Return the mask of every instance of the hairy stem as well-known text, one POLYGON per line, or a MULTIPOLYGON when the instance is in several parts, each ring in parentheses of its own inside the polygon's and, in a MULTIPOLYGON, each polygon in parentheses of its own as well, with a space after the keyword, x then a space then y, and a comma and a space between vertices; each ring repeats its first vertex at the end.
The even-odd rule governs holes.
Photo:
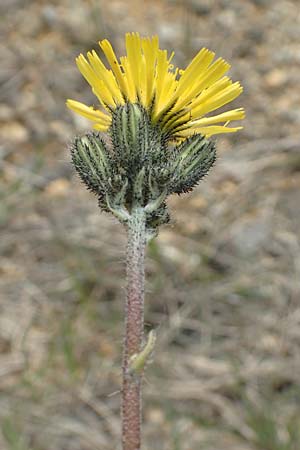
POLYGON ((145 233, 145 211, 141 208, 137 208, 132 211, 131 217, 128 222, 128 237, 126 266, 127 274, 127 291, 125 311, 125 332, 123 362, 122 414, 122 438, 123 450, 140 450, 141 446, 141 392, 142 374, 134 373, 130 372, 130 359, 141 351, 143 340, 144 318, 144 261, 146 240, 145 233))

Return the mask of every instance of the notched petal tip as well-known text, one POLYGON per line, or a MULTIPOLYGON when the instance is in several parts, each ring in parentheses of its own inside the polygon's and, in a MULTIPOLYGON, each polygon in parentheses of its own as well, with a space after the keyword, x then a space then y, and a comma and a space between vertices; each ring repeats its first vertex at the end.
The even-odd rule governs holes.
MULTIPOLYGON (((94 49, 88 51, 86 55, 80 54, 76 59, 76 63, 80 71, 91 87, 103 108, 108 110, 109 114, 119 106, 126 102, 137 103, 146 108, 153 123, 159 123, 164 131, 176 138, 183 125, 178 119, 189 112, 190 117, 184 125, 184 133, 188 136, 194 133, 195 129, 202 128, 208 124, 225 123, 221 128, 225 129, 230 121, 245 119, 244 109, 235 110, 235 115, 226 117, 226 119, 212 122, 210 113, 231 102, 243 92, 243 88, 238 81, 233 83, 229 77, 224 75, 232 66, 222 57, 216 58, 215 52, 204 47, 195 56, 183 71, 170 64, 174 53, 168 56, 167 51, 159 48, 159 39, 157 35, 150 37, 141 37, 140 32, 128 32, 125 36, 126 55, 120 58, 117 57, 109 40, 105 39, 99 41, 99 45, 108 63, 107 69, 94 49), (200 121, 195 128, 194 121, 200 121)), ((74 103, 67 102, 67 106, 75 111, 74 103)), ((92 112, 84 110, 86 114, 92 112)))

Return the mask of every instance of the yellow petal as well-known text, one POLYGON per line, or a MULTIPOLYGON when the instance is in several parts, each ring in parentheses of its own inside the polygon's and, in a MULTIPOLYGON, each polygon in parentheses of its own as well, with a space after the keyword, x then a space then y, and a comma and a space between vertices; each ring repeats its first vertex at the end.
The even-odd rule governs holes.
POLYGON ((126 33, 126 46, 128 66, 130 67, 131 74, 136 90, 140 89, 140 82, 141 58, 142 54, 141 53, 141 41, 140 37, 138 33, 126 33))
POLYGON ((147 38, 142 40, 142 47, 145 59, 146 69, 145 68, 146 76, 146 86, 145 101, 145 105, 149 105, 151 103, 153 96, 154 86, 155 70, 158 51, 159 47, 159 43, 158 36, 155 36, 151 39, 147 38))
POLYGON ((193 109, 193 113, 194 117, 201 116, 214 110, 219 108, 232 101, 239 96, 243 89, 238 82, 236 82, 226 88, 216 95, 209 98, 204 102, 197 107, 193 109))
POLYGON ((88 106, 80 102, 74 100, 68 99, 66 103, 67 107, 77 113, 85 117, 90 120, 100 122, 107 126, 110 122, 111 121, 110 117, 106 114, 98 110, 96 110, 92 107, 88 107, 88 106))
POLYGON ((148 111, 152 122, 159 125, 163 131, 180 138, 191 135, 196 132, 203 133, 209 136, 214 134, 234 132, 241 128, 230 128, 226 126, 233 120, 241 120, 246 116, 241 108, 208 117, 204 116, 233 101, 243 90, 239 83, 233 83, 229 77, 224 75, 231 66, 220 57, 214 61, 215 53, 205 48, 199 51, 185 70, 175 68, 171 63, 174 53, 168 57, 167 51, 159 48, 159 41, 157 36, 150 38, 141 38, 139 33, 126 33, 126 55, 118 60, 111 45, 108 40, 102 40, 99 44, 111 68, 107 68, 94 50, 87 53, 87 60, 82 54, 76 60, 79 70, 90 85, 94 94, 98 97, 100 103, 107 111, 107 115, 81 104, 69 103, 70 108, 94 121, 96 129, 102 129, 110 125, 112 112, 118 105, 123 104, 127 101, 142 104, 148 111), (217 124, 226 124, 222 126, 217 124))
POLYGON ((177 94, 179 95, 186 90, 189 86, 191 81, 194 81, 197 76, 205 71, 212 61, 213 61, 215 54, 205 48, 202 48, 187 67, 183 72, 178 84, 177 94))
POLYGON ((102 123, 95 123, 93 126, 93 128, 99 131, 107 131, 107 130, 109 126, 101 124, 102 123))
POLYGON ((199 96, 195 97, 191 102, 190 106, 192 114, 192 116, 194 116, 193 112, 198 106, 202 104, 208 99, 213 97, 222 91, 227 87, 232 85, 232 82, 229 77, 225 76, 220 79, 221 80, 216 81, 213 85, 201 92, 199 96))
POLYGON ((208 126, 206 127, 196 127, 191 129, 187 129, 180 132, 179 135, 181 137, 187 137, 191 135, 191 131, 202 134, 207 137, 211 137, 213 135, 224 133, 231 133, 236 132, 244 128, 242 127, 237 127, 233 128, 222 126, 208 126))
POLYGON ((106 87, 104 83, 96 74, 88 62, 82 54, 76 60, 77 65, 80 71, 92 88, 93 91, 98 98, 101 104, 104 106, 106 105, 115 106, 115 103, 112 96, 111 92, 106 87))
POLYGON ((200 93, 205 89, 209 87, 224 75, 229 69, 230 65, 223 60, 219 59, 212 64, 203 75, 194 80, 193 84, 191 86, 185 94, 182 94, 179 100, 176 105, 176 108, 180 108, 187 104, 200 93))
POLYGON ((221 114, 210 117, 206 117, 196 120, 190 122, 190 123, 192 127, 197 126, 205 126, 215 124, 217 123, 228 122, 235 120, 241 120, 245 118, 245 112, 243 108, 239 108, 234 110, 228 111, 221 114))
POLYGON ((137 100, 137 93, 135 85, 133 78, 132 69, 129 62, 127 57, 120 57, 121 64, 126 76, 127 82, 127 90, 128 100, 131 102, 136 102, 137 100))
POLYGON ((94 71, 101 81, 102 80, 105 85, 106 89, 110 91, 113 98, 119 103, 123 103, 123 98, 120 89, 112 72, 107 69, 102 62, 97 54, 94 50, 87 54, 90 64, 94 71))
POLYGON ((123 73, 122 72, 116 56, 111 45, 109 41, 105 39, 105 40, 100 41, 99 44, 107 59, 110 65, 118 83, 120 87, 121 92, 128 96, 127 88, 123 73))

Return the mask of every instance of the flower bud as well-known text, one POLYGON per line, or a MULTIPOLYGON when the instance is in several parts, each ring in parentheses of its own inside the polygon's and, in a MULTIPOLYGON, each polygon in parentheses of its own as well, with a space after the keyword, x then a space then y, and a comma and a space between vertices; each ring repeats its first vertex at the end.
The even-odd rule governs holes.
POLYGON ((146 110, 139 104, 127 103, 116 108, 112 115, 112 124, 104 141, 103 134, 95 132, 76 138, 71 149, 73 163, 80 177, 87 187, 97 195, 99 200, 99 205, 103 210, 112 212, 122 222, 126 223, 134 206, 144 208, 147 228, 155 232, 158 226, 169 221, 169 216, 165 201, 168 194, 175 193, 183 193, 192 189, 208 171, 214 162, 216 153, 214 144, 206 139, 202 135, 196 134, 172 148, 168 142, 168 137, 162 132, 161 128, 153 124, 146 110))
POLYGON ((199 134, 195 134, 184 141, 184 142, 174 149, 174 162, 169 169, 171 178, 169 192, 180 194, 191 190, 208 172, 213 165, 216 159, 216 149, 214 143, 203 136, 199 134))

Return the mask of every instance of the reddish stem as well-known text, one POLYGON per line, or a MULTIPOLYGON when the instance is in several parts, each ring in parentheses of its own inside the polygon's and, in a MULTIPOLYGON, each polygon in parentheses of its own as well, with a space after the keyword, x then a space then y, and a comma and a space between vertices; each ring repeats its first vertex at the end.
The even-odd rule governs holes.
POLYGON ((127 291, 125 311, 125 332, 123 362, 122 414, 122 438, 123 450, 140 450, 141 446, 141 386, 142 380, 140 375, 133 375, 129 373, 129 361, 131 356, 140 352, 142 347, 144 323, 144 263, 146 239, 145 236, 145 214, 143 208, 138 208, 133 211, 128 224, 127 265, 127 291))

